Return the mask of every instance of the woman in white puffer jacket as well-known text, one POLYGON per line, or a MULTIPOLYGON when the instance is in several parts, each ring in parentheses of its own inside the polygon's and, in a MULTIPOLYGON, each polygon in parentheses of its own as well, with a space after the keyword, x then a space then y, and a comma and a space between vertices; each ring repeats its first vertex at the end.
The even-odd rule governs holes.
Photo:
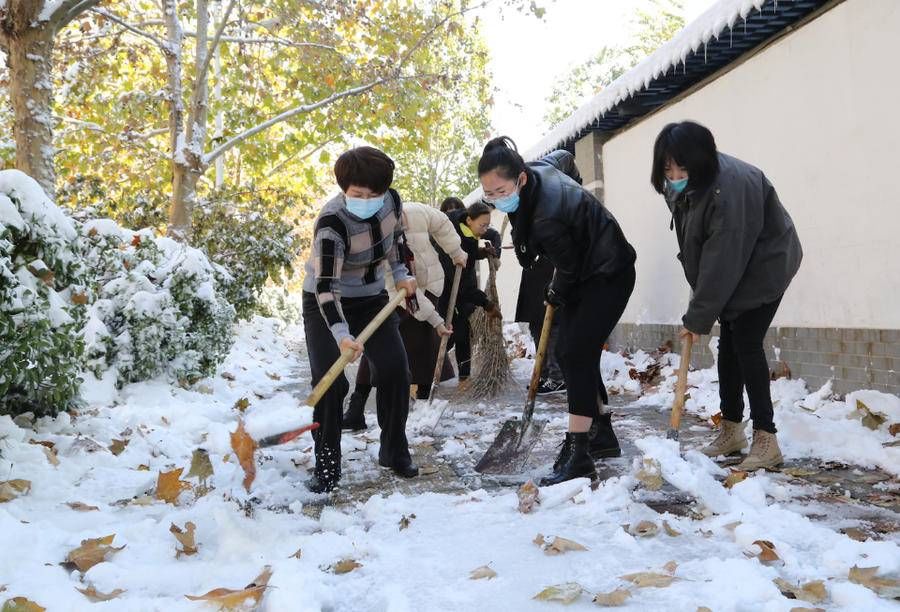
MULTIPOLYGON (((413 254, 417 292, 418 310, 410 316, 404 306, 397 310, 401 318, 400 331, 406 348, 411 371, 411 383, 417 386, 417 399, 427 399, 436 363, 440 336, 450 335, 451 330, 445 327, 443 317, 437 310, 438 299, 444 290, 445 274, 432 240, 459 266, 465 266, 467 257, 458 234, 449 218, 437 208, 414 202, 404 202, 402 206, 403 227, 408 247, 413 254)), ((343 428, 354 430, 365 429, 364 406, 373 385, 367 362, 364 358, 360 363, 354 391, 350 396, 348 408, 343 417, 343 428)), ((396 290, 386 274, 386 288, 391 298, 396 290)), ((447 377, 453 377, 451 369, 447 377)))

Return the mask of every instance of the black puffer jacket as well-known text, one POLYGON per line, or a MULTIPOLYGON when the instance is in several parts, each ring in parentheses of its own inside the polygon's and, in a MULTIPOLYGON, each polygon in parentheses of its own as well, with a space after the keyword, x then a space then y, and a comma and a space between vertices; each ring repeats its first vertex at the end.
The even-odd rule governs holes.
POLYGON ((591 193, 580 186, 572 176, 578 176, 574 166, 574 157, 566 151, 557 151, 536 162, 528 162, 526 171, 528 180, 520 195, 520 208, 511 215, 513 241, 518 259, 524 268, 530 268, 538 256, 544 256, 551 261, 555 269, 552 285, 555 292, 565 300, 571 295, 578 285, 596 276, 612 277, 633 265, 636 258, 634 249, 627 241, 616 219, 591 193))
MULTIPOLYGON (((462 249, 468 254, 467 264, 463 270, 458 293, 456 308, 457 312, 464 316, 470 315, 478 307, 486 308, 490 307, 491 303, 487 296, 478 286, 476 271, 476 260, 484 258, 484 254, 479 248, 479 240, 472 237, 465 236, 460 227, 466 216, 466 209, 450 211, 447 214, 460 237, 462 249)), ((439 305, 439 311, 445 313, 451 290, 452 279, 455 273, 455 266, 449 256, 438 248, 439 256, 445 272, 445 286, 439 305)))

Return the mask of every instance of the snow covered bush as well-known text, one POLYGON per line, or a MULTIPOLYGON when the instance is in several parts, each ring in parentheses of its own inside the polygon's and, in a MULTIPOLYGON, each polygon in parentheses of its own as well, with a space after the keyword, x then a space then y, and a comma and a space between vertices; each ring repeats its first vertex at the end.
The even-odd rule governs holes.
POLYGON ((294 292, 289 291, 286 287, 281 287, 267 284, 260 292, 255 309, 256 313, 264 317, 279 319, 287 323, 299 324, 302 320, 302 303, 299 290, 294 292))
POLYGON ((155 238, 151 230, 131 231, 121 228, 112 220, 98 219, 84 222, 79 240, 79 248, 83 258, 94 272, 96 300, 89 307, 89 318, 84 330, 88 367, 99 377, 107 367, 114 367, 120 384, 148 379, 163 374, 181 381, 191 381, 212 373, 231 347, 234 309, 222 295, 222 280, 231 281, 227 271, 211 263, 202 251, 163 237, 155 238))
POLYGON ((80 332, 88 299, 88 271, 75 249, 77 226, 51 202, 35 180, 16 170, 0 171, 0 412, 52 414, 66 407, 76 399, 83 360, 83 345, 80 332))

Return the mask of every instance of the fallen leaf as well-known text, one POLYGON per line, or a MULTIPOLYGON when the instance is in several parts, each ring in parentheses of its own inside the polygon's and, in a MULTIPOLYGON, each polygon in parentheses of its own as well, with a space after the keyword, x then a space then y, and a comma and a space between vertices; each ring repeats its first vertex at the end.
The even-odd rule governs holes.
POLYGON ((533 540, 533 543, 539 546, 543 547, 545 544, 545 537, 541 533, 537 534, 533 540))
POLYGON ((715 427, 719 427, 721 422, 723 418, 723 414, 721 412, 717 412, 719 413, 713 414, 710 418, 710 419, 712 423, 715 427))
POLYGON ((602 606, 611 607, 624 605, 627 599, 631 596, 631 592, 626 589, 617 589, 608 593, 597 593, 593 599, 593 603, 602 606))
POLYGON ((671 527, 667 520, 663 520, 663 527, 666 534, 672 537, 677 537, 681 535, 681 532, 678 531, 671 527))
POLYGON ((820 603, 826 600, 828 596, 824 581, 819 580, 806 583, 802 585, 798 594, 798 598, 813 604, 820 603))
POLYGON ((703 606, 697 608, 696 612, 713 612, 710 608, 703 606))
POLYGON ((539 490, 532 480, 529 480, 519 488, 517 492, 519 502, 518 507, 519 512, 524 513, 530 513, 535 505, 540 503, 539 500, 539 490))
POLYGON ((242 421, 239 421, 238 427, 236 431, 230 434, 232 448, 237 456, 240 464, 244 471, 245 475, 243 482, 245 488, 249 493, 251 485, 255 478, 256 472, 256 468, 254 455, 256 448, 256 443, 245 430, 242 421))
POLYGON ((855 541, 864 542, 869 538, 868 534, 864 531, 857 528, 852 527, 848 528, 845 528, 840 531, 855 541))
POLYGON ((93 602, 100 602, 109 601, 118 597, 127 591, 120 589, 116 589, 109 593, 104 593, 97 591, 95 587, 92 585, 85 589, 75 587, 75 588, 93 602))
POLYGON ((674 576, 650 572, 640 572, 621 576, 621 579, 631 582, 640 588, 651 587, 662 588, 667 587, 675 580, 674 576))
POLYGON ((168 472, 159 472, 156 491, 156 498, 175 505, 181 492, 190 488, 190 484, 184 481, 179 480, 184 468, 178 468, 168 472))
POLYGON ((57 456, 55 449, 49 448, 43 445, 42 449, 45 454, 47 458, 49 463, 54 466, 58 466, 60 462, 57 456))
POLYGON ((196 526, 193 522, 187 521, 183 530, 174 523, 171 524, 170 531, 176 538, 183 548, 181 549, 176 549, 176 559, 183 555, 188 556, 198 553, 198 549, 195 540, 195 532, 196 526))
POLYGON ((130 440, 126 439, 113 439, 111 443, 108 448, 114 455, 118 456, 124 451, 128 444, 130 440))
POLYGON ((889 427, 889 433, 893 436, 897 436, 900 432, 900 422, 896 423, 892 423, 889 427))
POLYGON ((81 512, 95 511, 99 511, 99 507, 85 504, 81 502, 68 502, 66 505, 72 509, 81 512))
POLYGON ((792 476, 797 477, 805 477, 814 475, 820 473, 817 471, 799 467, 792 467, 790 468, 786 468, 782 470, 782 473, 792 476))
POLYGON ((205 485, 207 479, 214 474, 213 468, 207 451, 204 449, 195 449, 192 454, 191 464, 186 478, 197 477, 200 483, 205 485))
POLYGON ((45 612, 46 608, 42 607, 36 603, 23 597, 17 597, 6 600, 0 612, 45 612))
POLYGON ((170 425, 170 422, 167 417, 163 416, 161 416, 160 419, 162 424, 168 426, 170 425))
POLYGON ((331 566, 331 571, 335 574, 339 575, 349 573, 362 566, 362 565, 353 559, 344 559, 331 566))
POLYGON ((419 476, 425 476, 434 474, 438 472, 439 468, 435 466, 421 466, 419 469, 419 476))
POLYGON ((290 558, 302 559, 302 548, 298 548, 296 552, 289 557, 290 558))
POLYGON ((99 538, 81 540, 81 546, 69 552, 64 563, 74 565, 77 569, 83 573, 87 571, 94 566, 106 560, 107 556, 122 550, 125 546, 116 548, 111 545, 116 534, 112 534, 99 538))
POLYGON ((544 548, 545 555, 553 555, 562 554, 569 551, 587 551, 588 549, 582 545, 574 541, 556 536, 551 543, 544 548))
POLYGON ((551 586, 544 589, 534 596, 533 599, 544 601, 557 601, 565 604, 569 604, 575 601, 581 596, 583 589, 580 584, 571 582, 558 585, 551 586))
POLYGON ((861 421, 864 426, 872 430, 876 430, 886 421, 885 417, 878 413, 872 412, 865 403, 858 399, 857 398, 856 403, 857 410, 863 415, 861 421))
POLYGON ((664 570, 670 574, 674 574, 677 569, 678 565, 676 561, 673 560, 666 563, 663 567, 664 570))
POLYGON ((767 564, 780 561, 780 558, 775 551, 775 547, 772 542, 763 540, 756 540, 752 543, 760 549, 759 554, 751 554, 748 556, 756 556, 761 563, 767 564))
POLYGON ((475 569, 471 571, 469 579, 473 580, 484 579, 491 579, 497 576, 497 573, 492 569, 486 565, 475 569))
POLYGON ((250 403, 249 399, 245 397, 242 397, 235 402, 233 408, 239 410, 237 411, 243 412, 249 407, 250 403))
POLYGON ((663 486, 664 482, 662 477, 660 464, 654 459, 649 459, 645 458, 643 461, 643 466, 636 474, 636 478, 643 484, 646 489, 653 491, 659 490, 663 486))
POLYGON ((276 381, 281 380, 281 376, 279 374, 275 373, 266 372, 266 375, 271 379, 276 381))
POLYGON ((730 474, 726 478, 724 482, 724 486, 730 489, 736 484, 743 481, 749 476, 749 472, 740 470, 732 469, 730 474))
POLYGON ((416 516, 414 513, 408 516, 403 515, 399 522, 399 530, 403 530, 408 528, 412 520, 416 518, 416 516))
POLYGON ((229 372, 226 371, 221 373, 221 377, 226 380, 233 381, 235 380, 235 376, 229 372))
POLYGON ((658 533, 659 529, 655 522, 644 520, 646 521, 641 521, 629 532, 633 535, 641 537, 652 537, 658 533))
POLYGON ((879 578, 877 575, 879 566, 862 568, 854 565, 849 571, 849 580, 854 583, 862 585, 872 590, 885 597, 900 597, 900 581, 886 578, 879 578))
POLYGON ((251 610, 256 610, 259 605, 261 598, 268 586, 268 582, 272 574, 270 566, 266 566, 258 577, 244 588, 239 590, 234 590, 222 588, 214 589, 201 596, 186 595, 187 599, 194 601, 207 601, 218 605, 220 610, 232 610, 245 609, 247 600, 252 600, 251 610))
POLYGON ((140 464, 136 469, 138 471, 150 471, 150 469, 149 465, 144 464, 140 464))
POLYGON ((14 479, 12 480, 0 482, 0 503, 7 502, 27 494, 31 491, 31 481, 22 479, 14 479))

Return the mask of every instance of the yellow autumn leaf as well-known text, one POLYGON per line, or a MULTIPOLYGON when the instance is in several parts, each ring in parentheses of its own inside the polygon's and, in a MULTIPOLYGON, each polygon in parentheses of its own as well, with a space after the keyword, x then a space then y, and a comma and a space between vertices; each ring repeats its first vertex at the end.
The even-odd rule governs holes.
POLYGON ((588 549, 582 545, 574 541, 557 536, 544 549, 545 554, 550 555, 555 555, 562 554, 569 551, 587 551, 588 549))
POLYGON ((900 597, 900 581, 882 577, 878 577, 879 566, 862 568, 854 565, 849 571, 848 578, 852 582, 866 587, 885 597, 900 597))
POLYGON ((198 549, 195 540, 195 532, 196 526, 193 522, 187 521, 183 530, 173 522, 170 527, 170 531, 181 545, 181 549, 176 549, 176 559, 183 555, 188 556, 198 553, 198 549))
POLYGON ((7 502, 27 494, 31 489, 31 481, 22 479, 14 479, 12 480, 0 482, 0 503, 7 502))
POLYGON ((344 559, 331 566, 332 573, 339 575, 351 572, 363 566, 354 559, 344 559))
POLYGON ((97 591, 95 587, 92 585, 85 589, 75 587, 75 588, 93 602, 100 602, 109 601, 118 597, 127 591, 120 589, 115 589, 109 593, 104 593, 97 591))
POLYGON ((24 597, 17 597, 6 600, 0 612, 45 612, 46 608, 45 608, 30 600, 24 597))
POLYGON ((529 480, 518 489, 517 494, 519 502, 518 507, 519 512, 524 513, 530 513, 536 504, 539 504, 539 490, 532 480, 529 480))
POLYGON ((266 566, 258 577, 252 582, 242 589, 236 590, 221 588, 214 589, 200 596, 185 595, 187 599, 194 601, 206 601, 217 605, 219 610, 245 610, 248 600, 252 605, 251 610, 256 610, 260 604, 262 596, 268 587, 268 582, 272 574, 270 566, 266 566))
POLYGON ((639 572, 620 576, 621 579, 631 582, 638 587, 643 588, 648 587, 663 588, 667 587, 675 580, 674 576, 650 572, 639 572))
POLYGON ((244 471, 245 475, 243 482, 245 488, 249 493, 251 485, 255 478, 256 473, 255 456, 256 444, 252 437, 245 430, 242 421, 239 421, 238 427, 236 431, 230 434, 232 448, 237 456, 240 464, 244 471))
POLYGON ((640 537, 652 537, 658 533, 659 529, 655 522, 643 520, 645 521, 641 521, 630 530, 630 534, 640 537))
POLYGON ((112 534, 100 538, 88 539, 82 540, 81 545, 69 552, 65 560, 65 563, 74 565, 77 569, 83 573, 87 571, 94 566, 106 560, 108 556, 124 549, 124 545, 118 548, 111 546, 116 534, 112 534))
POLYGON ((535 595, 532 599, 544 601, 556 601, 565 604, 570 604, 577 600, 582 595, 583 587, 577 583, 572 582, 551 586, 544 589, 535 595))
POLYGON ((180 479, 184 468, 179 468, 166 472, 159 472, 156 491, 156 498, 175 505, 181 492, 190 488, 190 484, 180 479))
POLYGON ((597 593, 593 599, 594 603, 600 606, 611 607, 620 606, 624 605, 626 601, 631 595, 630 591, 626 589, 617 589, 608 593, 597 593))

